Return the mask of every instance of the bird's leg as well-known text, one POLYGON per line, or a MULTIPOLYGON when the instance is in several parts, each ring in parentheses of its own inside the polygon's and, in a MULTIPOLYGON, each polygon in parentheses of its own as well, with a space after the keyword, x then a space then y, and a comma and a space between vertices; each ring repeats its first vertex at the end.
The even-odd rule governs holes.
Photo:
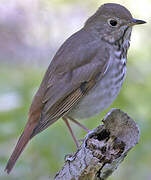
POLYGON ((74 119, 68 116, 67 117, 67 118, 77 125, 83 129, 87 132, 91 131, 90 130, 80 123, 74 119))
POLYGON ((75 136, 69 123, 67 119, 68 118, 63 117, 62 118, 66 124, 70 132, 73 139, 75 143, 77 148, 79 148, 78 142, 75 136))

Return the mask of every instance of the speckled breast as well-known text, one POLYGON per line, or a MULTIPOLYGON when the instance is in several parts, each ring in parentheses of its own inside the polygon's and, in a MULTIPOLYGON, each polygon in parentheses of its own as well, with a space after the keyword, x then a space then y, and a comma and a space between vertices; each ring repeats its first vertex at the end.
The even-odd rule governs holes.
POLYGON ((94 116, 104 110, 110 106, 117 96, 119 94, 121 86, 122 86, 126 72, 126 58, 118 59, 120 58, 113 58, 115 59, 110 59, 110 63, 108 68, 106 72, 101 80, 99 80, 94 88, 90 90, 88 94, 80 100, 80 102, 67 114, 73 118, 77 119, 88 118, 92 116, 94 116))

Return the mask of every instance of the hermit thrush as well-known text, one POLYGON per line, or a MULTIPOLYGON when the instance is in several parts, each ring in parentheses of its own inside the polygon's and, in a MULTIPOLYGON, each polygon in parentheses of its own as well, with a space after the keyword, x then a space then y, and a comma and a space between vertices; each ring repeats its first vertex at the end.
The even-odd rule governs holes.
POLYGON ((58 51, 51 62, 40 86, 33 100, 30 108, 28 121, 22 134, 19 139, 15 148, 9 160, 5 170, 9 173, 13 167, 21 153, 31 138, 51 125, 61 117, 63 118, 70 130, 75 141, 76 142, 74 135, 67 120, 69 119, 83 127, 80 123, 79 123, 74 119, 88 118, 97 114, 108 107, 114 100, 117 96, 119 92, 125 77, 126 71, 127 51, 129 47, 129 43, 132 29, 132 26, 138 24, 144 24, 145 21, 134 19, 129 11, 124 7, 118 4, 109 3, 101 6, 94 15, 89 18, 82 29, 74 34, 68 39, 65 42, 58 51))

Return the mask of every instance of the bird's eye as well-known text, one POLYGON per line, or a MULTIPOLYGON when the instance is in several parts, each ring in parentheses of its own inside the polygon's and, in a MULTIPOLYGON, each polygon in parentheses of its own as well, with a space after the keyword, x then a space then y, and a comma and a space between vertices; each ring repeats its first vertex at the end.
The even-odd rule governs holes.
POLYGON ((109 25, 113 27, 117 26, 117 21, 114 19, 109 19, 108 22, 109 25))

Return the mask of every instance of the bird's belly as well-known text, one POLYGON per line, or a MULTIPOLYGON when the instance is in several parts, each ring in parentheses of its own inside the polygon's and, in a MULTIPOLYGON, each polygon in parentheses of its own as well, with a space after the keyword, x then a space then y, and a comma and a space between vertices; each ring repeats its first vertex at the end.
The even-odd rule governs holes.
POLYGON ((121 87, 124 80, 125 75, 126 71, 126 67, 123 68, 123 64, 121 62, 121 65, 118 70, 116 66, 116 64, 111 66, 108 70, 102 79, 97 82, 95 87, 92 89, 90 91, 87 95, 80 100, 80 102, 67 114, 73 118, 77 119, 88 118, 97 114, 109 107, 115 99, 119 93, 121 87))

